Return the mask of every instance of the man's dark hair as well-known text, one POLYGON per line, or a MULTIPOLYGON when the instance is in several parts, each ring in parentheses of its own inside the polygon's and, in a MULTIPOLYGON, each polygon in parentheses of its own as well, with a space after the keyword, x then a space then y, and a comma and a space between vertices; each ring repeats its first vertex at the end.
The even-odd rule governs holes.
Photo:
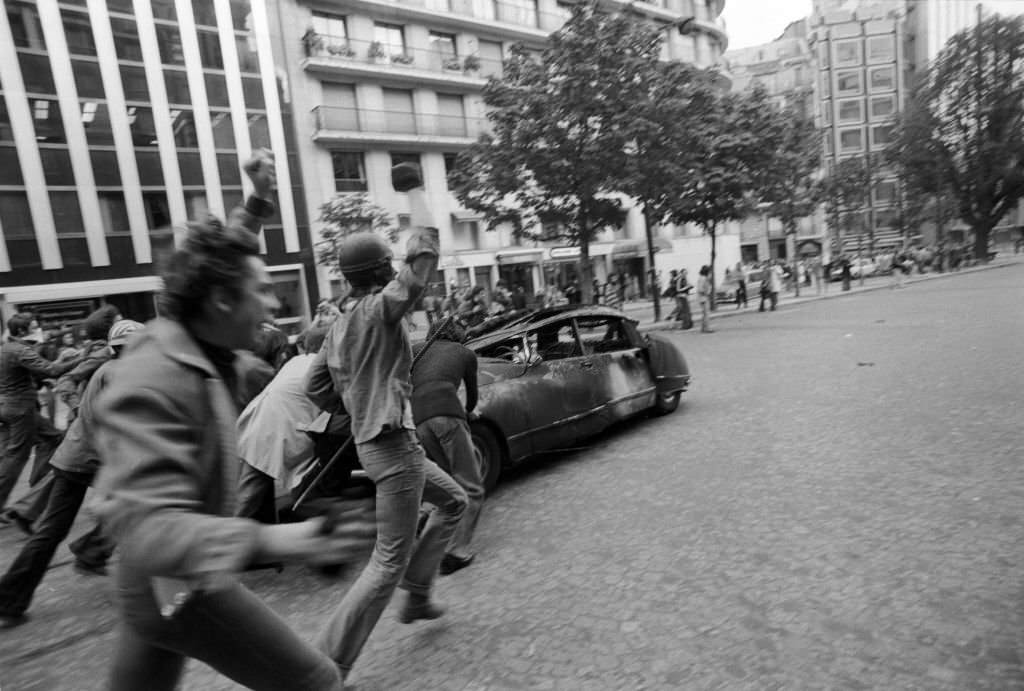
POLYGON ((288 336, 280 330, 275 328, 262 328, 258 336, 256 343, 252 349, 253 354, 262 359, 277 370, 284 362, 283 356, 289 344, 288 336))
POLYGON ((242 281, 248 275, 247 258, 259 255, 259 243, 256 235, 248 230, 237 226, 226 226, 211 216, 205 223, 188 223, 182 244, 165 261, 162 273, 164 288, 159 297, 158 309, 161 315, 183 322, 193 319, 200 313, 203 304, 216 288, 224 288, 233 298, 239 295, 242 281))
POLYGON ((96 310, 89 315, 83 323, 86 333, 86 337, 91 340, 107 340, 109 331, 120 311, 116 306, 107 304, 96 310))
POLYGON ((26 334, 33 319, 32 315, 27 313, 19 313, 12 316, 8 321, 8 328, 11 336, 16 337, 20 337, 26 334))

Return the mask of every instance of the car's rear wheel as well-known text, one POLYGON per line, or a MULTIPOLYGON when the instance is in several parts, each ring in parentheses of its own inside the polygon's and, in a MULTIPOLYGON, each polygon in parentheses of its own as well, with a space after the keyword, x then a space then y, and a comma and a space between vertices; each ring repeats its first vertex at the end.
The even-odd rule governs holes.
POLYGON ((471 434, 474 452, 485 488, 489 494, 497 485, 501 474, 503 459, 502 447, 493 431, 484 424, 476 423, 471 425, 471 434))
POLYGON ((654 408, 654 412, 659 415, 665 415, 674 412, 677 408, 679 404, 681 396, 681 391, 665 394, 658 394, 654 408))

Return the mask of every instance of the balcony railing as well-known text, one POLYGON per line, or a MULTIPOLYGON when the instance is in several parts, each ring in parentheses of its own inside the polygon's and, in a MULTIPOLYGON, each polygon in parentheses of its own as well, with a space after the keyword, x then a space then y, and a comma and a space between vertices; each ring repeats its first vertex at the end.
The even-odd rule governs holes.
POLYGON ((317 106, 313 111, 317 130, 350 133, 467 138, 476 138, 484 129, 486 119, 480 118, 451 115, 373 110, 345 107, 317 106))
POLYGON ((536 4, 527 1, 513 2, 502 0, 474 0, 467 2, 460 0, 398 0, 399 4, 416 7, 420 7, 433 11, 465 16, 486 21, 495 21, 532 28, 538 28, 561 25, 570 15, 566 9, 555 12, 546 12, 539 10, 536 4))
POLYGON ((437 73, 483 79, 492 75, 500 77, 502 73, 502 61, 484 58, 475 55, 459 56, 443 53, 437 50, 407 48, 396 50, 379 42, 347 38, 309 32, 303 39, 307 57, 325 58, 341 61, 392 66, 396 67, 431 71, 437 73))

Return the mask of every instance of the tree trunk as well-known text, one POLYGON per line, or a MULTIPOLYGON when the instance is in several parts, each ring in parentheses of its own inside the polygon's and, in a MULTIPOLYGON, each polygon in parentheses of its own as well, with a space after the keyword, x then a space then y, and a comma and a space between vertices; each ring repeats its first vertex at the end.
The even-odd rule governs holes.
POLYGON ((988 246, 990 234, 994 224, 986 224, 971 226, 974 233, 974 255, 976 260, 982 262, 988 263, 988 246))
POLYGON ((653 226, 648 207, 645 205, 643 210, 649 263, 649 280, 653 300, 654 316, 654 322, 658 322, 661 320, 660 287, 657 281, 657 275, 655 265, 655 249, 653 243, 653 226))
POLYGON ((710 273, 709 277, 711 285, 711 293, 709 302, 711 312, 716 310, 715 268, 716 256, 716 230, 717 224, 713 223, 708 231, 710 235, 711 241, 710 273))
POLYGON ((586 218, 582 213, 579 221, 580 231, 579 235, 580 249, 579 267, 581 276, 580 284, 581 304, 588 305, 592 304, 593 293, 592 270, 590 261, 589 248, 590 241, 589 232, 589 226, 586 218))

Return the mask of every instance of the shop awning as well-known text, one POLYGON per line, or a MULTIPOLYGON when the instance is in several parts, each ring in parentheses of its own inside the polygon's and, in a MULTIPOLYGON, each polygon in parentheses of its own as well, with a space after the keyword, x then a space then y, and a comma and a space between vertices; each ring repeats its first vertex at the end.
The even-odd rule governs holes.
MULTIPOLYGON (((643 257, 647 256, 647 243, 645 239, 625 239, 616 241, 613 246, 611 253, 614 258, 622 258, 643 257)), ((655 251, 672 251, 673 247, 670 241, 660 237, 656 237, 651 240, 655 251)))
POLYGON ((532 249, 498 251, 495 255, 498 265, 504 265, 523 264, 540 262, 543 258, 543 249, 531 248, 532 249))
POLYGON ((482 220, 483 217, 480 213, 463 209, 459 209, 451 213, 452 219, 457 222, 469 222, 482 220))

